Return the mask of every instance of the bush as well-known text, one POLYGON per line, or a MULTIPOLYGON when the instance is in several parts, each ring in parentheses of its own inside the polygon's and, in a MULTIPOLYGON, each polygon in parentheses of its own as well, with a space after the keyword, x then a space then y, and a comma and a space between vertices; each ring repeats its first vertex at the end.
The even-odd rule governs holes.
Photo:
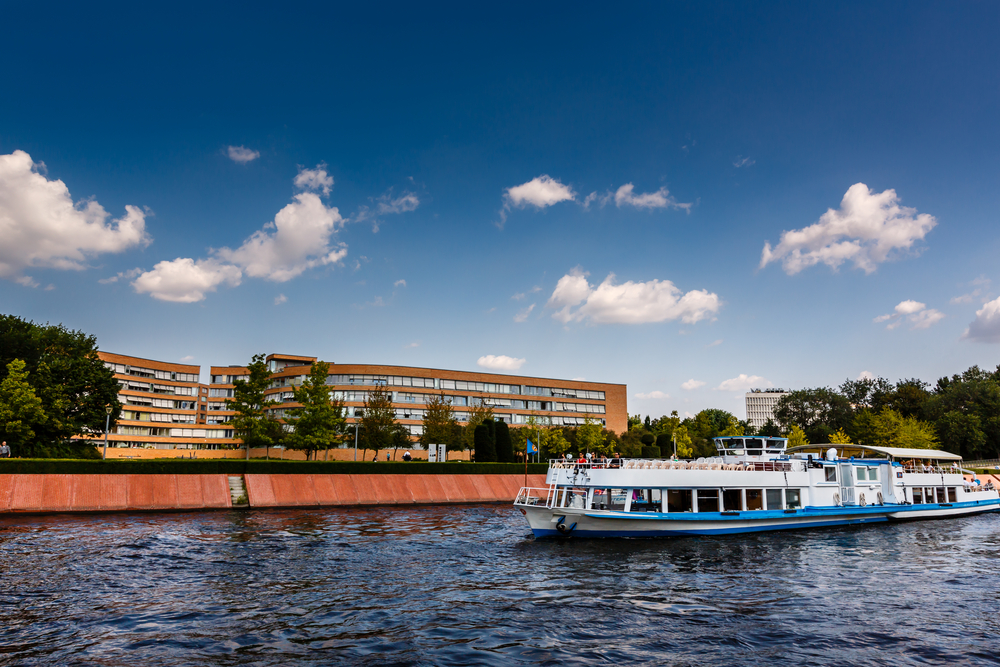
POLYGON ((651 433, 645 433, 641 436, 640 440, 643 445, 650 446, 654 444, 657 438, 651 433))
POLYGON ((497 454, 495 446, 490 436, 490 430, 485 422, 476 426, 474 433, 474 439, 475 459, 477 463, 484 462, 497 462, 497 454))
POLYGON ((505 463, 514 463, 514 457, 513 446, 509 428, 506 422, 498 421, 495 426, 496 436, 495 447, 498 462, 505 463))
POLYGON ((660 448, 656 446, 643 446, 641 452, 642 458, 660 458, 661 454, 660 448))
MULTIPOLYGON (((302 461, 219 459, 211 460, 185 459, 133 460, 117 459, 99 460, 44 459, 0 459, 0 474, 227 474, 232 475, 255 474, 524 474, 524 464, 448 462, 380 462, 302 461)), ((529 474, 545 474, 548 467, 547 462, 527 465, 529 474)))

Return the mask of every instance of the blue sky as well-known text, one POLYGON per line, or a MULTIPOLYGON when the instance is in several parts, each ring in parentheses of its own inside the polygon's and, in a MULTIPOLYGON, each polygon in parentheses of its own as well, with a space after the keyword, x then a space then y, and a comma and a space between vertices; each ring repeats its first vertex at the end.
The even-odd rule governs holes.
POLYGON ((976 364, 992 368, 1000 361, 1000 227, 997 223, 1000 167, 1000 43, 994 38, 1000 7, 991 3, 898 3, 836 5, 667 3, 613 7, 591 4, 297 6, 238 10, 206 4, 5 7, 9 30, 0 54, 0 311, 93 332, 104 350, 204 366, 245 363, 253 352, 309 353, 330 361, 515 371, 522 374, 628 383, 630 412, 655 415, 721 406, 742 417, 745 388, 835 385, 864 373, 931 380, 976 364))

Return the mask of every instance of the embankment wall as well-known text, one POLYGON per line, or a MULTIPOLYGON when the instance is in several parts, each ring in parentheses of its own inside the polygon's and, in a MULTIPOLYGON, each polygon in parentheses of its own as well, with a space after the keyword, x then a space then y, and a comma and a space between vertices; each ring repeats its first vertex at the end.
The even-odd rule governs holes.
MULTIPOLYGON (((225 509, 233 507, 226 474, 0 474, 0 514, 131 511, 184 511, 204 509, 225 509)), ((244 478, 250 507, 302 507, 512 502, 525 480, 523 475, 425 474, 246 474, 244 478)), ((527 475, 528 486, 545 486, 545 475, 527 475)))

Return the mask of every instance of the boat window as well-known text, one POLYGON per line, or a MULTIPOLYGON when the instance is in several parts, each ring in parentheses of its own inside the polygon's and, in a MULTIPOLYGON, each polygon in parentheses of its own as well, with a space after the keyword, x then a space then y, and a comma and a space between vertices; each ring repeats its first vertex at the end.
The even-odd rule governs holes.
POLYGON ((800 489, 785 489, 786 505, 787 509, 797 509, 801 507, 800 494, 800 489))
POLYGON ((739 489, 725 489, 723 492, 723 505, 724 511, 740 511, 743 509, 742 504, 742 491, 739 489))
POLYGON ((698 505, 698 512, 719 512, 719 493, 718 489, 701 489, 697 491, 698 505))
POLYGON ((746 500, 747 510, 760 510, 764 509, 763 504, 763 491, 760 489, 746 489, 746 500))
POLYGON ((925 503, 934 503, 935 501, 934 492, 934 488, 925 488, 924 493, 925 503))
POLYGON ((668 506, 668 512, 689 512, 693 511, 692 500, 692 491, 689 489, 670 489, 667 494, 668 506))
POLYGON ((913 504, 923 504, 923 492, 922 488, 913 488, 913 504))
POLYGON ((868 479, 871 481, 878 481, 878 468, 872 467, 868 469, 868 479))
POLYGON ((761 455, 763 447, 763 440, 758 438, 745 439, 745 445, 748 455, 761 455))
POLYGON ((592 509, 608 509, 610 504, 608 490, 606 489, 594 489, 592 504, 592 509))
POLYGON ((825 482, 837 482, 836 468, 833 466, 828 466, 824 468, 825 472, 825 482))
POLYGON ((609 509, 621 511, 624 510, 628 489, 611 489, 607 490, 610 501, 609 509))
POLYGON ((768 510, 772 510, 783 509, 782 496, 782 489, 766 489, 766 501, 768 510))
POLYGON ((863 481, 867 480, 867 468, 863 467, 857 467, 856 469, 857 481, 863 481))
POLYGON ((957 487, 948 487, 948 502, 952 503, 957 502, 957 487))
POLYGON ((937 487, 937 502, 942 503, 947 502, 947 495, 945 487, 937 487))
MULTIPOLYGON (((655 502, 652 496, 654 490, 650 489, 634 489, 632 492, 632 501, 630 511, 635 512, 660 511, 658 497, 655 502)), ((660 490, 655 490, 658 496, 660 490)))

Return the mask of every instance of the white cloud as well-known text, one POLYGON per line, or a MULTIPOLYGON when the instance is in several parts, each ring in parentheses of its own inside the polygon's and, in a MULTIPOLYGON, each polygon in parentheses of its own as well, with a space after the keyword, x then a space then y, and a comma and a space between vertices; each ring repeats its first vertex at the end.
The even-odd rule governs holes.
POLYGON ((378 233, 381 223, 377 216, 391 214, 399 214, 412 211, 419 207, 420 201, 417 195, 411 192, 404 192, 401 196, 393 198, 391 189, 374 201, 374 208, 367 206, 360 206, 357 213, 351 218, 350 222, 360 222, 371 220, 373 233, 378 233))
POLYGON ((477 364, 481 367, 493 370, 500 370, 511 371, 518 370, 527 360, 523 358, 514 358, 504 355, 486 355, 481 357, 477 360, 477 364))
POLYGON ((521 310, 514 316, 513 320, 518 323, 525 322, 535 307, 535 304, 532 304, 526 308, 521 310))
POLYGON ((858 381, 863 380, 871 380, 875 379, 875 375, 871 372, 867 370, 863 370, 859 375, 857 379, 858 381))
POLYGON ((720 345, 723 343, 723 339, 718 339, 708 344, 706 347, 710 348, 713 347, 720 345))
POLYGON ((401 279, 394 282, 394 288, 402 287, 406 287, 407 285, 405 279, 401 279))
POLYGON ((303 190, 314 191, 320 191, 327 197, 330 193, 334 184, 334 179, 327 173, 327 164, 321 163, 313 169, 300 168, 300 170, 293 182, 296 187, 303 190))
POLYGON ((419 341, 414 341, 404 346, 404 349, 410 349, 419 347, 422 343, 419 341))
POLYGON ((990 300, 991 295, 987 291, 992 281, 984 276, 980 277, 968 283, 977 288, 970 292, 953 298, 950 301, 951 305, 972 303, 975 300, 980 300, 984 303, 990 300))
POLYGON ((635 396, 640 399, 669 399, 670 395, 658 390, 653 390, 655 391, 644 393, 636 393, 635 396))
POLYGON ((507 212, 512 208, 523 208, 530 205, 540 209, 548 207, 564 201, 575 201, 576 195, 572 188, 547 175, 543 174, 523 184, 505 189, 503 208, 499 211, 500 219, 498 226, 502 229, 507 217, 507 212))
POLYGON ((99 284, 109 284, 117 282, 120 280, 130 280, 142 273, 142 269, 134 268, 127 271, 117 273, 117 275, 111 277, 97 280, 99 284))
POLYGON ((911 329, 925 329, 945 318, 944 314, 935 309, 927 309, 926 304, 912 300, 905 300, 895 306, 894 313, 881 315, 873 319, 874 323, 890 322, 886 328, 890 330, 897 328, 905 321, 911 322, 911 329))
POLYGON ((634 194, 634 186, 631 182, 618 188, 614 195, 614 200, 617 207, 628 206, 648 210, 669 208, 680 209, 690 212, 692 203, 679 203, 670 195, 668 190, 664 187, 655 192, 639 194, 634 194))
POLYGON ((190 303, 203 300, 207 292, 214 292, 219 285, 224 284, 235 286, 240 285, 242 274, 239 268, 210 259, 196 261, 190 258, 180 258, 170 261, 162 261, 156 264, 153 270, 143 273, 131 283, 137 293, 146 293, 159 300, 183 303, 190 303))
POLYGON ((147 246, 150 242, 145 229, 146 211, 131 205, 125 206, 125 215, 113 221, 101 205, 93 199, 80 201, 74 204, 67 186, 60 180, 50 180, 43 175, 44 163, 34 163, 28 153, 18 150, 8 155, 0 155, 0 278, 15 280, 28 278, 22 275, 24 270, 31 267, 79 270, 86 268, 86 259, 105 253, 120 253, 130 248, 147 246))
POLYGON ((856 267, 870 273, 876 270, 877 265, 889 259, 898 251, 909 250, 938 223, 930 214, 917 214, 916 209, 900 206, 896 192, 891 189, 875 194, 864 183, 857 183, 848 189, 838 210, 830 209, 814 224, 802 229, 782 232, 780 243, 772 249, 769 242, 765 243, 759 268, 780 260, 786 273, 790 276, 821 262, 836 270, 844 261, 852 261, 856 267))
POLYGON ((526 294, 524 293, 517 293, 513 295, 512 295, 511 299, 516 300, 521 300, 525 298, 526 294))
POLYGON ((227 156, 233 161, 240 164, 246 164, 260 157, 260 153, 258 151, 246 148, 242 146, 227 146, 227 156))
POLYGON ((702 290, 693 290, 684 294, 669 280, 656 280, 616 284, 613 272, 596 288, 589 284, 585 273, 578 267, 560 279, 546 306, 558 309, 552 316, 565 323, 586 320, 594 324, 622 323, 636 324, 678 319, 686 323, 694 323, 714 315, 722 305, 718 295, 702 290))
POLYGON ((751 166, 755 164, 755 160, 754 160, 749 157, 736 156, 738 157, 733 161, 733 167, 740 168, 746 166, 751 166))
POLYGON ((706 382, 698 380, 692 378, 682 383, 681 386, 685 391, 691 391, 698 388, 705 386, 706 382))
POLYGON ((715 389, 723 391, 745 392, 752 388, 765 387, 773 387, 772 383, 761 376, 741 374, 739 376, 724 381, 715 389))
POLYGON ((16 283, 29 288, 36 288, 40 286, 38 282, 29 276, 22 276, 15 279, 16 283))
POLYGON ((224 261, 242 267, 249 276, 263 278, 276 282, 285 282, 314 267, 340 262, 347 254, 346 246, 331 247, 330 238, 344 223, 336 207, 327 207, 315 193, 306 192, 295 195, 294 201, 279 211, 274 220, 255 233, 237 249, 221 248, 215 254, 224 261))
POLYGON ((981 309, 976 312, 976 317, 965 332, 962 338, 985 343, 1000 343, 1000 297, 985 304, 981 309))
POLYGON ((274 300, 274 304, 275 306, 283 304, 287 302, 288 301, 287 297, 283 294, 279 294, 274 300))
POLYGON ((192 361, 196 358, 192 355, 188 355, 183 357, 179 360, 182 362, 188 362, 192 361))

